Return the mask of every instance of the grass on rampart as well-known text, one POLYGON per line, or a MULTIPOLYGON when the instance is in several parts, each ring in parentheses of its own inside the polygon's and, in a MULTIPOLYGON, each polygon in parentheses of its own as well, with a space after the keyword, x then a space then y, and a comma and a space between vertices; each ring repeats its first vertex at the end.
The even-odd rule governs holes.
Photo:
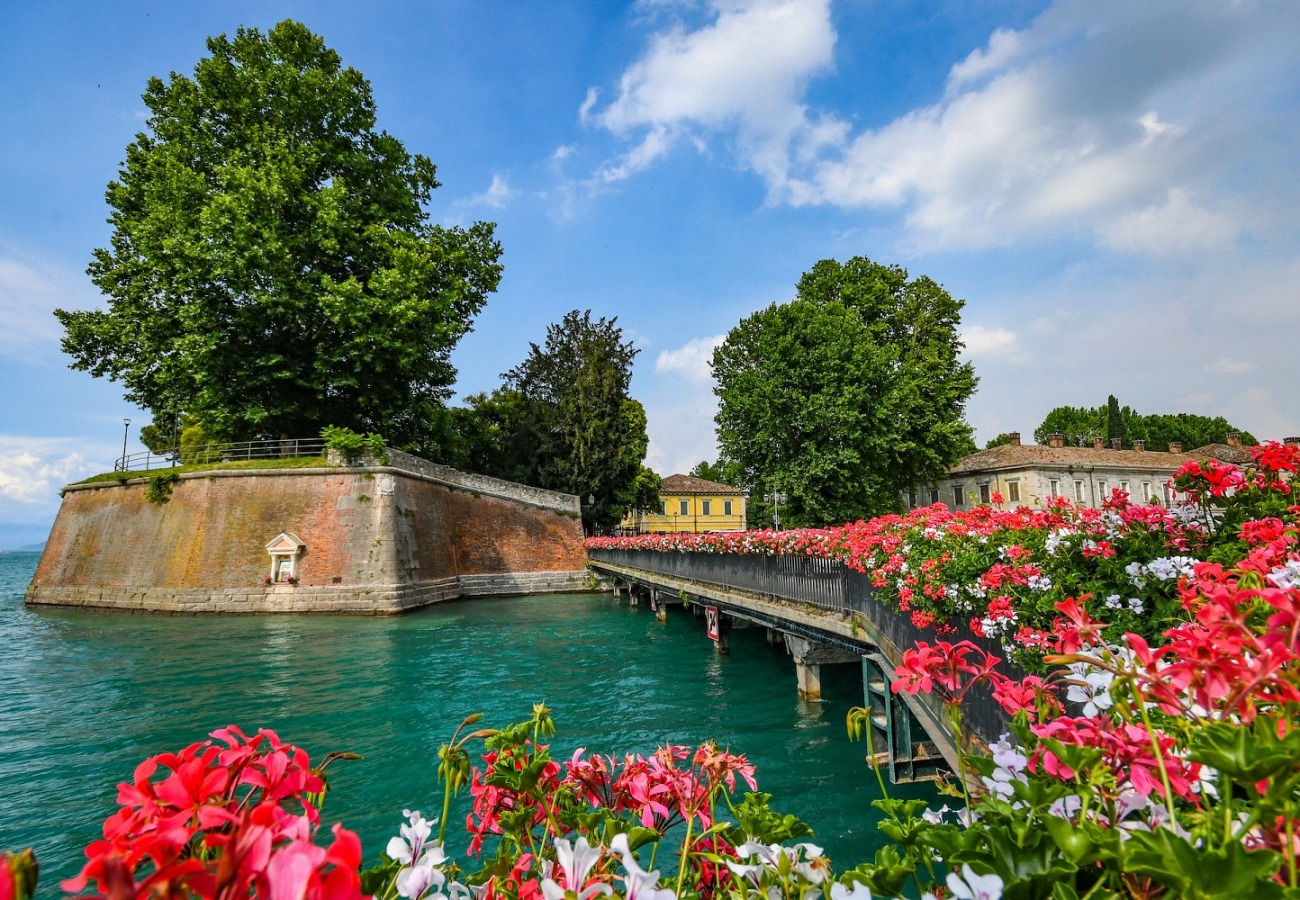
POLYGON ((307 468, 324 467, 330 465, 323 456, 306 457, 272 458, 184 465, 146 470, 131 471, 127 473, 117 472, 102 473, 74 483, 85 484, 109 482, 125 482, 132 479, 145 479, 158 475, 165 475, 171 473, 178 475, 218 470, 254 470, 307 468))

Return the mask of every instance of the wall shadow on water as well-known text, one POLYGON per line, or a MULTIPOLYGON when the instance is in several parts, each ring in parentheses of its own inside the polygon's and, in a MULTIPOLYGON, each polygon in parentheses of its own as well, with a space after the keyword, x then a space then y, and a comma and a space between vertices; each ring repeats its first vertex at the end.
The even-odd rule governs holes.
MULTIPOLYGON (((438 813, 442 798, 435 778, 437 749, 466 714, 484 711, 487 725, 525 719, 536 700, 552 706, 557 723, 553 752, 563 760, 580 746, 594 752, 648 752, 664 742, 694 744, 709 738, 749 756, 778 809, 804 817, 841 866, 868 858, 879 843, 870 804, 879 791, 863 760, 866 746, 847 742, 843 714, 862 699, 860 674, 854 665, 824 668, 824 702, 811 704, 797 700, 793 664, 782 651, 767 647, 762 629, 733 630, 731 655, 718 657, 703 634, 703 623, 675 604, 663 624, 644 606, 634 609, 603 594, 460 602, 387 619, 286 616, 188 618, 24 609, 21 603, 22 578, 0 562, 0 746, 0 847, 35 846, 43 864, 43 896, 56 896, 57 881, 78 869, 83 845, 98 837, 99 822, 113 809, 115 788, 144 756, 186 745, 225 724, 272 728, 318 757, 331 750, 357 751, 365 760, 335 765, 325 821, 342 821, 360 833, 370 861, 396 830, 403 807, 438 813)), ((463 801, 449 828, 449 850, 463 849, 463 801)), ((935 797, 932 787, 899 788, 899 795, 935 797)))

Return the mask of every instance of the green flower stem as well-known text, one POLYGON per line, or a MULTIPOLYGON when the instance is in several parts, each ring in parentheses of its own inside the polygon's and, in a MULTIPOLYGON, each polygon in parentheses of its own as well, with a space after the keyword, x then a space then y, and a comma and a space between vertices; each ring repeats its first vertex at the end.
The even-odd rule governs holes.
POLYGON ((1165 801, 1171 824, 1177 821, 1173 800, 1173 793, 1163 755, 1146 707, 1146 703, 1140 688, 1134 683, 1134 691, 1137 702, 1136 706, 1148 734, 1157 763, 1165 793, 1165 801))
POLYGON ((687 818, 686 827, 686 833, 683 841, 679 863, 679 870, 675 895, 680 900, 688 861, 689 848, 692 836, 693 816, 687 818))

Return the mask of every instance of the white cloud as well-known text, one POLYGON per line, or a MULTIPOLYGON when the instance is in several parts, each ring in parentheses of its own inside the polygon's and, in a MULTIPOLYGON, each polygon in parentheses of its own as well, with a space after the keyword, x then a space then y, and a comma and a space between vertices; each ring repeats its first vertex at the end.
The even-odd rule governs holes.
POLYGON ((1248 373, 1258 370, 1259 366, 1253 362, 1242 360, 1234 360, 1223 357, 1214 363, 1207 366, 1206 371, 1213 374, 1235 375, 1248 373))
POLYGON ((80 439, 66 438, 35 438, 0 434, 0 519, 54 509, 57 505, 59 488, 68 483, 111 468, 103 462, 113 454, 105 448, 80 439))
POLYGON ((961 328, 961 338, 965 345, 965 355, 976 358, 998 357, 1009 358, 1016 357, 1019 353, 1020 349, 1016 333, 1006 328, 994 328, 978 325, 972 325, 961 328))
POLYGON ((1058 0, 1023 30, 999 29, 950 69, 943 95, 876 128, 855 132, 835 109, 810 110, 804 97, 811 79, 832 69, 836 37, 826 0, 714 0, 709 21, 691 31, 674 17, 622 76, 617 97, 601 110, 593 89, 582 109, 588 120, 627 140, 632 147, 597 173, 605 181, 628 177, 664 156, 685 137, 721 136, 742 165, 764 178, 771 202, 893 211, 901 217, 912 250, 983 247, 1077 235, 1131 252, 1169 256, 1171 248, 1193 253, 1228 243, 1243 230, 1267 233, 1263 220, 1285 221, 1287 205, 1269 194, 1294 194, 1294 159, 1281 149, 1300 139, 1300 124, 1282 86, 1296 79, 1295 40, 1300 39, 1300 4, 1188 3, 1178 0, 1058 0), (1222 199, 1244 193, 1268 202, 1229 204, 1222 199))
POLYGON ((1103 244, 1117 250, 1143 253, 1155 256, 1175 256, 1192 255, 1223 248, 1231 244, 1244 229, 1237 215, 1225 212, 1213 212, 1196 204, 1186 189, 1172 189, 1163 201, 1132 212, 1123 214, 1100 226, 1099 235, 1103 244))
POLYGON ((810 148, 843 135, 845 129, 830 115, 810 117, 800 98, 810 78, 831 67, 835 33, 830 21, 829 0, 717 0, 710 4, 711 22, 692 32, 676 22, 654 37, 646 54, 627 69, 621 77, 618 96, 602 110, 595 111, 598 95, 592 88, 578 113, 584 122, 592 122, 620 136, 637 140, 634 150, 603 167, 597 176, 606 181, 630 175, 664 155, 683 135, 699 141, 697 130, 735 132, 743 161, 774 185, 785 182, 792 141, 810 148))
POLYGON ((692 339, 680 348, 661 351, 656 360, 655 369, 656 373, 673 373, 680 374, 693 381, 706 382, 712 379, 711 362, 714 350, 724 342, 725 336, 720 334, 710 337, 692 339))
POLYGON ((486 191, 470 198, 465 204, 474 206, 485 205, 494 209, 501 209, 519 193, 510 187, 504 177, 499 174, 494 174, 491 183, 486 191))

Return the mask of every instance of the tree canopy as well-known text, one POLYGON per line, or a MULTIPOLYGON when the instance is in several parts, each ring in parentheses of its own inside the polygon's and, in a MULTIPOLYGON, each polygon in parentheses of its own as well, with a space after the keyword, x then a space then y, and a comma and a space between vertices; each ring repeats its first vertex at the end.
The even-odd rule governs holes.
POLYGON ((451 411, 457 434, 457 454, 452 463, 474 471, 581 496, 584 524, 591 531, 614 527, 630 509, 656 507, 659 477, 642 465, 648 445, 646 414, 640 403, 629 396, 632 362, 639 351, 623 337, 616 319, 593 319, 590 312, 574 311, 548 328, 544 345, 532 344, 527 359, 503 375, 503 386, 490 394, 471 396, 467 407, 451 411))
POLYGON ((1245 444, 1258 443, 1253 435, 1234 426, 1221 416, 1211 417, 1186 413, 1142 415, 1127 405, 1122 406, 1112 394, 1105 405, 1092 408, 1061 406, 1050 411, 1033 435, 1039 444, 1046 443, 1049 435, 1056 433, 1064 435, 1066 444, 1072 446, 1090 446, 1094 439, 1118 436, 1126 443, 1142 439, 1149 450, 1166 451, 1171 442, 1178 441, 1185 451, 1213 443, 1222 443, 1229 432, 1239 432, 1245 444))
POLYGON ((738 465, 758 507, 765 493, 785 493, 780 512, 784 524, 808 525, 844 522, 898 508, 903 489, 939 476, 952 461, 975 448, 963 410, 977 383, 971 366, 957 358, 962 346, 957 331, 963 304, 926 276, 910 279, 905 269, 856 256, 845 263, 824 259, 801 277, 794 301, 770 306, 741 321, 714 352, 713 368, 719 400, 718 439, 724 460, 738 465))
POLYGON ((437 184, 434 164, 376 127, 375 107, 368 82, 303 25, 286 20, 263 34, 254 28, 212 38, 193 75, 150 79, 143 97, 151 115, 128 149, 118 178, 106 189, 113 230, 108 247, 95 250, 87 272, 108 298, 107 310, 57 311, 72 367, 123 383, 126 397, 166 421, 186 412, 215 437, 233 439, 281 434, 306 435, 330 424, 381 432, 396 444, 418 447, 436 437, 455 373, 448 356, 502 275, 492 224, 447 228, 430 224, 425 206, 437 184))

